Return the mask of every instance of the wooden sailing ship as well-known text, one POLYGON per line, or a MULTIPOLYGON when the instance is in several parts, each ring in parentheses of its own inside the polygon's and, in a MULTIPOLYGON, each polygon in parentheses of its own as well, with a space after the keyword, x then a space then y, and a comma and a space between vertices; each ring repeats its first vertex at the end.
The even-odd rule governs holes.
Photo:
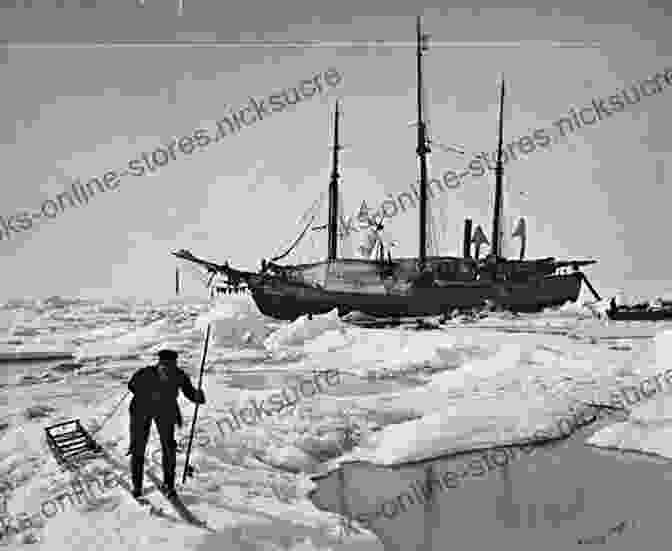
POLYGON ((174 252, 174 256, 200 265, 213 274, 224 276, 233 288, 247 287, 261 313, 278 319, 291 320, 305 314, 323 314, 337 307, 340 315, 356 310, 376 317, 401 317, 449 314, 456 309, 479 308, 489 303, 510 311, 531 312, 577 300, 582 282, 586 283, 595 296, 600 299, 579 268, 597 262, 593 260, 557 260, 552 257, 533 260, 514 260, 504 258, 501 253, 502 234, 503 122, 504 82, 501 86, 499 117, 499 135, 491 253, 483 260, 471 256, 471 220, 466 220, 463 256, 427 256, 427 227, 428 190, 427 155, 430 151, 422 100, 422 55, 426 47, 419 17, 417 23, 417 153, 419 160, 420 183, 419 198, 419 255, 412 258, 393 258, 388 250, 386 255, 382 241, 378 243, 378 253, 375 259, 337 258, 338 233, 339 136, 339 104, 336 102, 332 169, 329 187, 328 240, 327 259, 313 264, 281 265, 276 262, 288 255, 305 235, 311 224, 311 220, 287 252, 268 261, 263 260, 259 272, 245 271, 202 259, 185 250, 174 252))

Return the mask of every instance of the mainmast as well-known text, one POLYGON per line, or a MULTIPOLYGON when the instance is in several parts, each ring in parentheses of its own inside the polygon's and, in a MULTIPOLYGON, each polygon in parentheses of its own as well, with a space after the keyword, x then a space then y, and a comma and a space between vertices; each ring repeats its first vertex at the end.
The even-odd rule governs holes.
POLYGON ((502 234, 501 229, 502 203, 502 190, 503 170, 502 159, 503 137, 503 109, 505 90, 504 80, 502 76, 500 99, 499 122, 499 137, 497 157, 497 162, 495 171, 496 179, 494 209, 492 239, 492 254, 495 259, 499 259, 501 256, 502 234))
POLYGON ((419 235, 419 265, 420 269, 424 268, 426 261, 427 237, 427 172, 426 155, 431 151, 427 143, 426 130, 425 122, 423 117, 422 102, 423 91, 422 78, 422 52, 428 50, 424 40, 428 37, 421 34, 421 17, 417 16, 417 101, 418 115, 417 128, 418 132, 417 139, 417 147, 416 152, 419 158, 420 178, 419 235))
POLYGON ((329 204, 328 227, 328 251, 327 260, 332 261, 336 259, 337 253, 338 214, 338 180, 339 176, 338 169, 338 153, 341 148, 339 144, 339 102, 336 101, 334 132, 334 138, 331 179, 329 189, 329 204))

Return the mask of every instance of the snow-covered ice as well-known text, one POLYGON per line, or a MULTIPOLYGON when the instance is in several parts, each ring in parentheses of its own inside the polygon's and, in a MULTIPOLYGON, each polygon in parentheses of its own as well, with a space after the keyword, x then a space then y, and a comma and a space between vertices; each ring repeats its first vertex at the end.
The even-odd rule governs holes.
MULTIPOLYGON (((76 549, 149 547, 314 550, 383 549, 373 533, 343 533, 341 518, 316 508, 306 495, 315 486, 309 475, 334 469, 346 461, 362 460, 381 465, 394 465, 457 452, 528 441, 537 430, 547 429, 591 402, 609 403, 611 393, 664 369, 672 351, 672 338, 663 324, 607 325, 593 316, 589 307, 568 306, 542 314, 514 317, 498 314, 467 322, 453 319, 433 330, 417 331, 413 325, 380 329, 358 327, 341 321, 335 312, 285 323, 261 316, 248 295, 232 295, 212 302, 185 299, 159 304, 117 300, 104 303, 60 298, 7 304, 1 312, 2 351, 60 349, 77 353, 74 362, 44 361, 6 365, 0 377, 0 469, 10 514, 38 512, 41 501, 67 489, 68 476, 59 471, 44 442, 44 426, 77 417, 123 462, 128 444, 128 398, 123 399, 126 381, 135 370, 153 361, 157 349, 168 344, 181 351, 180 363, 196 382, 205 329, 210 322, 212 331, 204 387, 208 402, 200 408, 196 443, 191 462, 197 473, 180 491, 190 509, 218 532, 214 534, 136 511, 118 487, 84 507, 72 507, 9 540, 36 541, 30 545, 76 549), (340 382, 311 397, 304 397, 292 408, 231 433, 223 418, 253 398, 259 400, 319 371, 338 370, 340 382)), ((628 422, 605 428, 593 441, 671 457, 672 404, 668 397, 662 394, 633 408, 628 422)), ((194 406, 180 397, 185 423, 175 434, 179 443, 188 437, 194 406)), ((157 437, 153 429, 147 457, 159 457, 157 437)), ((185 461, 183 449, 178 453, 178 476, 185 461)))
MULTIPOLYGON (((632 401, 636 401, 630 411, 626 421, 602 429, 589 440, 590 444, 601 447, 644 452, 672 458, 672 374, 665 376, 666 371, 672 368, 672 329, 657 333, 655 340, 655 360, 644 373, 648 378, 657 374, 663 375, 658 379, 660 391, 648 399, 644 394, 651 394, 655 386, 650 383, 643 388, 644 392, 632 395, 632 401)), ((642 380, 647 377, 638 377, 642 380)))

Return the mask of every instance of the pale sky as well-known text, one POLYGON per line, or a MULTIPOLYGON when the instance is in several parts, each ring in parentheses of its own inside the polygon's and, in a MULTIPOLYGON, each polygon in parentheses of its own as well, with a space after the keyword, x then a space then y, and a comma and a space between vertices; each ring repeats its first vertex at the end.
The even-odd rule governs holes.
MULTIPOLYGON (((496 146, 497 85, 501 73, 506 77, 505 143, 553 125, 553 121, 672 66, 671 9, 666 2, 567 1, 559 8, 549 1, 479 3, 481 7, 436 7, 424 2, 341 1, 216 2, 212 0, 186 0, 184 15, 177 17, 176 2, 146 1, 143 9, 130 0, 65 3, 63 9, 46 0, 33 0, 31 9, 19 1, 2 0, 0 10, 0 36, 10 44, 0 50, 0 76, 4 108, 0 112, 0 153, 5 181, 0 190, 0 217, 38 211, 44 201, 70 189, 73 179, 98 177, 201 127, 214 136, 215 122, 255 97, 258 101, 333 68, 343 77, 339 84, 189 155, 179 154, 151 175, 123 177, 115 190, 97 193, 86 206, 69 207, 54 218, 0 240, 1 274, 0 299, 56 295, 167 298, 174 294, 174 249, 187 248, 198 255, 252 270, 300 231, 296 221, 329 185, 331 122, 335 98, 343 99, 341 188, 349 215, 363 202, 377 207, 387 195, 405 192, 418 176, 413 121, 415 117, 415 15, 424 15, 424 31, 432 36, 424 61, 432 136, 444 144, 462 144, 469 152, 492 151, 496 146), (314 46, 242 45, 235 42, 252 40, 295 42, 318 41, 314 46), (109 40, 182 42, 176 45, 93 45, 109 40), (188 45, 193 39, 228 41, 219 47, 188 45), (575 47, 552 45, 571 40, 575 47), (363 41, 381 41, 380 45, 356 44, 363 41)), ((527 199, 513 207, 527 219, 528 257, 596 258, 600 263, 585 270, 599 290, 623 289, 636 294, 672 289, 672 258, 664 251, 672 192, 665 184, 672 179, 672 85, 599 123, 583 127, 564 141, 504 167, 513 190, 526 192, 527 199)), ((437 201, 450 218, 440 253, 461 255, 462 221, 468 215, 490 235, 494 177, 489 175, 442 194, 437 201)), ((401 245, 394 252, 403 257, 417 255, 417 209, 390 220, 386 228, 401 245)), ((445 169, 465 170, 470 159, 433 149, 429 174, 440 178, 445 169)), ((205 295, 203 287, 193 279, 184 281, 187 293, 205 295)), ((326 240, 313 260, 326 256, 326 240)))

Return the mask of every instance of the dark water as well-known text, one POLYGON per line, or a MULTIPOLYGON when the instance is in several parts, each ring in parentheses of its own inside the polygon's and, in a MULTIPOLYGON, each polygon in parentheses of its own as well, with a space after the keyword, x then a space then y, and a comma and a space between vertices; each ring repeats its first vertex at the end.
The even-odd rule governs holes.
POLYGON ((490 549, 520 551, 583 549, 668 549, 672 495, 672 463, 639 454, 600 450, 583 443, 595 430, 595 426, 577 432, 568 439, 536 448, 529 456, 518 447, 484 453, 471 453, 391 468, 355 463, 316 481, 318 488, 311 497, 319 508, 365 520, 380 539, 387 551, 481 551, 490 549), (503 465, 490 470, 483 466, 483 461, 503 465), (427 482, 434 491, 427 495, 427 482))

